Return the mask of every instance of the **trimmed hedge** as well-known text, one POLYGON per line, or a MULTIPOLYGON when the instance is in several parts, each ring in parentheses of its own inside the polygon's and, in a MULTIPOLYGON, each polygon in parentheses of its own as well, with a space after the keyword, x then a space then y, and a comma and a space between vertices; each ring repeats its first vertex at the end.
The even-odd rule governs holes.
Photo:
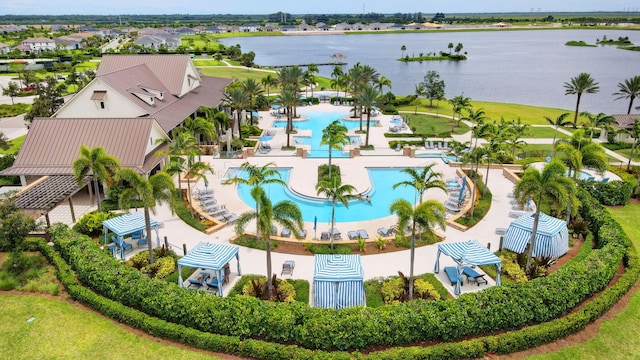
POLYGON ((584 261, 566 266, 549 276, 533 280, 524 284, 493 287, 481 292, 463 295, 453 300, 429 302, 421 301, 377 308, 317 309, 299 303, 287 304, 264 302, 246 297, 222 298, 181 288, 176 285, 150 279, 135 270, 127 268, 97 248, 94 244, 79 237, 67 239, 55 239, 63 255, 76 270, 80 280, 99 293, 113 300, 164 320, 207 332, 243 338, 257 338, 280 343, 293 343, 309 349, 336 350, 363 349, 378 345, 403 345, 425 341, 452 340, 494 331, 500 331, 551 320, 571 310, 574 306, 606 286, 614 274, 624 254, 623 237, 613 234, 610 236, 598 236, 600 249, 593 250, 584 261))
MULTIPOLYGON (((320 327, 314 334, 300 334, 326 337, 322 330, 335 331, 333 327, 349 327, 356 338, 367 334, 379 340, 379 332, 385 330, 395 339, 410 336, 416 325, 441 330, 454 330, 449 337, 465 329, 451 329, 455 325, 460 326, 475 325, 476 319, 484 317, 487 322, 503 318, 503 323, 497 324, 487 323, 484 328, 496 328, 513 321, 508 311, 538 311, 542 316, 531 321, 541 321, 562 305, 549 302, 561 302, 565 297, 576 298, 575 294, 584 292, 586 284, 583 279, 607 282, 602 276, 618 266, 622 249, 627 248, 624 261, 628 268, 617 283, 607 288, 596 298, 586 303, 581 310, 562 318, 493 336, 455 343, 442 343, 427 347, 400 347, 370 353, 365 357, 375 359, 413 359, 417 358, 446 359, 483 357, 486 352, 505 353, 520 350, 554 340, 581 329, 606 311, 635 284, 639 274, 638 259, 635 249, 622 230, 603 207, 596 202, 584 191, 580 191, 582 216, 591 223, 599 249, 592 251, 582 263, 564 267, 547 278, 540 278, 523 285, 496 287, 487 290, 485 295, 467 294, 453 300, 436 302, 438 309, 449 322, 441 323, 439 314, 430 313, 426 302, 415 301, 405 306, 385 306, 376 311, 364 313, 362 308, 334 311, 330 310, 316 311, 307 307, 287 307, 282 319, 274 319, 261 313, 279 308, 278 304, 246 301, 243 308, 235 307, 236 303, 210 295, 200 296, 193 291, 181 291, 176 285, 155 288, 157 282, 147 279, 148 290, 136 283, 133 291, 143 291, 148 294, 135 296, 146 306, 158 300, 149 298, 148 293, 159 291, 166 295, 174 295, 173 311, 196 311, 200 306, 208 308, 212 302, 223 307, 231 321, 245 320, 250 321, 249 317, 259 317, 271 331, 280 332, 278 326, 285 318, 291 325, 292 317, 313 322, 320 327), (207 299, 206 303, 191 303, 191 308, 183 310, 180 297, 207 299), (302 319, 300 313, 289 314, 296 311, 307 312, 308 319, 302 319), (484 311, 501 311, 497 318, 484 311), (350 322, 369 326, 356 329, 350 322), (542 286, 545 279, 549 282, 546 289, 542 286), (362 318, 369 318, 369 322, 362 322, 362 318)), ((59 270, 59 278, 73 297, 88 304, 106 315, 155 335, 175 340, 194 347, 260 358, 280 359, 289 358, 305 359, 318 358, 364 358, 364 354, 356 353, 313 351, 293 345, 284 345, 249 339, 243 341, 241 336, 226 336, 207 333, 152 317, 117 302, 106 299, 79 285, 71 269, 55 251, 41 241, 36 241, 40 249, 59 270)), ((61 254, 82 266, 83 271, 89 271, 86 261, 92 258, 100 261, 113 260, 96 251, 82 235, 57 233, 54 240, 61 254), (88 252, 88 256, 82 256, 83 251, 88 252)), ((107 270, 85 275, 84 279, 92 281, 113 276, 128 276, 130 280, 140 280, 118 265, 107 270)), ((120 293, 119 284, 111 282, 102 290, 108 293, 120 293)), ((218 313, 207 319, 200 319, 216 324, 218 313)), ((246 329, 243 323, 237 321, 235 325, 246 329)), ((342 341, 349 342, 349 335, 345 335, 342 341)))

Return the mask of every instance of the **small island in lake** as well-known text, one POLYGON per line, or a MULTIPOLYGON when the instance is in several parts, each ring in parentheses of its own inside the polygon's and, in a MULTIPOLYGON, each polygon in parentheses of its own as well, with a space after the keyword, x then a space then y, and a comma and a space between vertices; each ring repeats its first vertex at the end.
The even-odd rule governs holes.
POLYGON ((572 40, 565 43, 566 46, 574 46, 593 47, 597 47, 597 45, 595 44, 589 44, 584 41, 581 40, 579 41, 572 40))
POLYGON ((399 61, 408 62, 419 61, 417 62, 428 61, 453 60, 454 61, 467 60, 466 52, 460 54, 463 47, 462 43, 458 43, 454 48, 453 43, 449 43, 448 48, 449 48, 449 52, 440 51, 439 54, 432 52, 426 54, 422 53, 419 53, 419 56, 409 56, 408 53, 405 57, 404 53, 406 50, 406 46, 404 45, 400 48, 403 54, 401 58, 397 59, 399 61), (451 53, 452 48, 455 52, 455 55, 451 53))

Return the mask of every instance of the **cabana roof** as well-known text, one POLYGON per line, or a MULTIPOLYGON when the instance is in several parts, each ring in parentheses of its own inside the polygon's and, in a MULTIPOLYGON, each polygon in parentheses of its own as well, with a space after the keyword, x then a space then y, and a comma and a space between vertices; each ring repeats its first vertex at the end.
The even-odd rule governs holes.
MULTIPOLYGON (((134 213, 129 213, 110 219, 104 221, 102 226, 121 237, 142 230, 146 229, 145 219, 143 214, 139 212, 132 212, 134 213)), ((156 220, 150 219, 151 227, 153 228, 157 228, 159 224, 156 220)))
POLYGON ((340 255, 321 254, 315 256, 315 260, 314 281, 318 280, 325 281, 332 281, 337 282, 346 281, 363 280, 364 274, 359 255, 340 255))
POLYGON ((470 240, 463 242, 458 242, 442 244, 438 244, 438 251, 453 258, 458 264, 484 265, 497 264, 501 263, 501 259, 490 251, 490 250, 483 246, 476 240, 470 240))
POLYGON ((235 246, 208 243, 204 242, 201 242, 183 257, 177 261, 178 265, 183 266, 216 270, 220 270, 238 254, 239 248, 235 246))
POLYGON ((334 255, 323 254, 319 255, 315 255, 315 265, 313 282, 314 290, 314 306, 320 308, 332 308, 339 309, 357 306, 365 306, 364 275, 362 266, 360 260, 360 255, 344 255, 340 254, 334 255))
MULTIPOLYGON (((553 258, 558 258, 568 252, 568 229, 564 220, 552 217, 542 212, 540 214, 536 236, 535 246, 533 250, 533 256, 549 256, 553 258)), ((530 240, 535 218, 535 213, 530 212, 522 215, 511 223, 504 236, 503 247, 517 253, 523 253, 530 240)))

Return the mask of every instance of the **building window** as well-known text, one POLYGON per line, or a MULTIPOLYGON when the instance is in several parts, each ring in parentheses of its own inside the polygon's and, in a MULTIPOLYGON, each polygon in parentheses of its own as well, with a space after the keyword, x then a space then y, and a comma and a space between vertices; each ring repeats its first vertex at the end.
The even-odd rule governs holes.
POLYGON ((100 107, 101 109, 105 109, 105 105, 104 101, 100 101, 100 107))

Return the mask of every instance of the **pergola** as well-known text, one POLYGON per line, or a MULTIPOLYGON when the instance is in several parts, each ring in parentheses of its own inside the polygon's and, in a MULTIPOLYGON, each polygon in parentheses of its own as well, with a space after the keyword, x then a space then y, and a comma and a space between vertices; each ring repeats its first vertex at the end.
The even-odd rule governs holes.
POLYGON ((87 179, 79 185, 74 175, 53 175, 43 177, 18 193, 12 197, 17 207, 26 211, 38 212, 46 217, 47 227, 50 227, 49 212, 63 201, 67 200, 69 204, 72 221, 76 222, 75 214, 73 206, 72 197, 86 185, 87 179))

